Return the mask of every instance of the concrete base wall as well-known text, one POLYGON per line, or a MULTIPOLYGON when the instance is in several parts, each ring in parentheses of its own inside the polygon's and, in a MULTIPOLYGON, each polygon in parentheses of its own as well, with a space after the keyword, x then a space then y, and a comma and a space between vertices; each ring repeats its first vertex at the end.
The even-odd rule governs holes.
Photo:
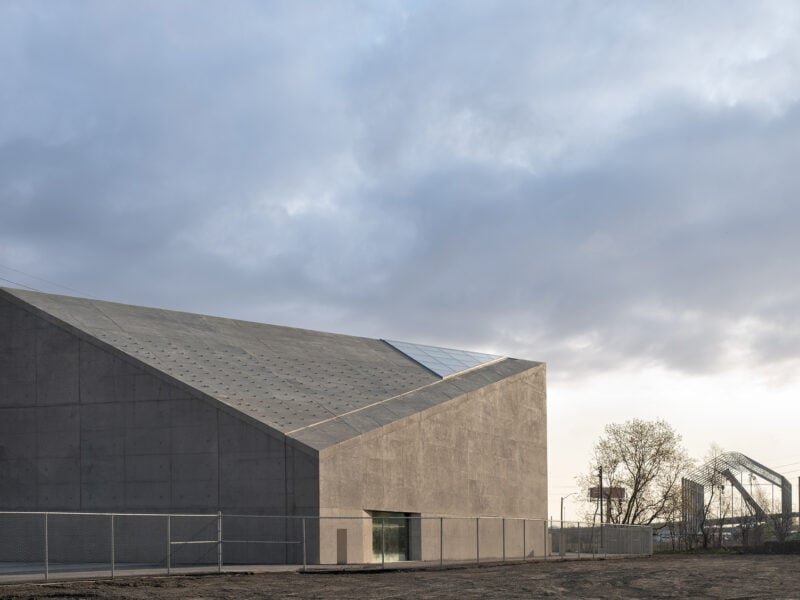
MULTIPOLYGON (((514 519, 493 519, 420 517, 412 517, 409 521, 411 538, 409 560, 420 560, 428 562, 449 561, 486 561, 517 560, 544 556, 546 538, 548 542, 548 554, 552 553, 552 546, 545 521, 514 519)), ((320 559, 320 564, 350 564, 380 562, 379 558, 373 556, 372 538, 373 528, 379 531, 380 525, 369 518, 359 519, 349 519, 331 517, 320 520, 320 538, 323 550, 320 559), (341 554, 341 541, 343 530, 346 541, 346 554, 341 554)), ((386 562, 392 562, 387 556, 386 562)))
MULTIPOLYGON (((135 564, 166 567, 169 552, 171 565, 216 564, 218 560, 218 526, 220 522, 217 516, 113 515, 113 533, 111 515, 44 513, 0 513, 0 562, 27 563, 44 563, 46 538, 49 563, 111 563, 113 538, 113 556, 117 564, 135 564)), ((298 564, 302 562, 302 523, 296 519, 229 516, 221 517, 224 564, 298 564)))

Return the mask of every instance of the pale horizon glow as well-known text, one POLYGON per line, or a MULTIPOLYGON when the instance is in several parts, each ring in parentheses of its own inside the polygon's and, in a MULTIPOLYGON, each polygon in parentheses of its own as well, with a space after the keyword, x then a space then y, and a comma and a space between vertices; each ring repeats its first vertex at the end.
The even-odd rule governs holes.
MULTIPOLYGON (((738 451, 786 476, 793 485, 793 506, 797 505, 796 485, 800 476, 800 449, 790 433, 791 424, 800 419, 800 404, 794 400, 800 396, 800 376, 789 379, 782 373, 778 381, 771 372, 748 372, 746 364, 740 369, 713 375, 682 376, 657 368, 606 373, 575 383, 549 380, 548 391, 549 448, 550 458, 549 497, 550 515, 558 520, 560 511, 560 498, 574 492, 582 499, 587 491, 579 489, 574 476, 562 476, 558 471, 568 464, 575 474, 587 472, 592 448, 607 423, 620 423, 635 418, 648 420, 663 419, 670 423, 682 437, 683 445, 700 465, 714 443, 726 450, 738 451), (593 405, 592 413, 606 415, 592 422, 585 417, 588 403, 593 405), (779 414, 772 413, 770 407, 780 407, 779 414)), ((565 501, 565 519, 580 519, 585 508, 574 496, 565 501)))

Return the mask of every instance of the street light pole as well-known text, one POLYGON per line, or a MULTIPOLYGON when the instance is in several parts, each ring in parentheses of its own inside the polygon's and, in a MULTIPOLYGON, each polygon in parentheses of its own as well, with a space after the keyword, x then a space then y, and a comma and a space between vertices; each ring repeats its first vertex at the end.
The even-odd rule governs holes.
POLYGON ((567 495, 568 496, 561 497, 560 501, 561 501, 560 507, 561 509, 561 518, 562 526, 563 528, 564 514, 564 500, 569 497, 578 493, 579 492, 574 492, 567 495))
POLYGON ((602 466, 600 466, 599 469, 600 494, 600 507, 601 527, 604 519, 603 510, 603 497, 604 493, 603 484, 603 473, 602 466))

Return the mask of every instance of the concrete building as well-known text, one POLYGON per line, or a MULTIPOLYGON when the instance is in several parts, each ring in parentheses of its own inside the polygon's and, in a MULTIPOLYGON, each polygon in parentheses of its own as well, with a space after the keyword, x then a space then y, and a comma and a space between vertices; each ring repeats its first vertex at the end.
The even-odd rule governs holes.
MULTIPOLYGON (((398 558, 427 558, 438 549, 438 525, 400 518, 411 516, 495 516, 545 519, 547 498, 546 413, 545 367, 542 363, 391 341, 377 340, 11 289, 0 289, 0 511, 186 512, 327 517, 390 517, 400 524, 391 541, 398 558)), ((310 562, 369 562, 375 557, 373 520, 326 520, 311 531, 310 562)), ((297 549, 279 548, 272 559, 298 562, 297 549)), ((450 544, 448 556, 458 558, 458 544, 450 544)))

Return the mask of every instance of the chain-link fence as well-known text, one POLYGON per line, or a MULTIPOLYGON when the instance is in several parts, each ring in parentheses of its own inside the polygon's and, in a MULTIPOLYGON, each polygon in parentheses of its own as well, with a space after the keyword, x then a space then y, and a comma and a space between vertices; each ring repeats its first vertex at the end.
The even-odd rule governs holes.
POLYGON ((555 522, 550 531, 553 543, 552 554, 563 557, 588 558, 600 556, 605 557, 616 555, 622 556, 631 555, 651 555, 653 550, 652 528, 632 525, 605 524, 601 526, 576 522, 569 522, 565 521, 561 523, 555 522))
POLYGON ((654 528, 653 538, 654 552, 671 552, 707 548, 745 549, 749 551, 758 551, 773 543, 779 543, 800 538, 800 514, 792 513, 786 516, 778 513, 764 515, 760 520, 753 516, 730 517, 723 519, 708 519, 704 522, 695 524, 696 529, 692 531, 679 522, 671 525, 664 525, 654 528))
POLYGON ((497 517, 433 517, 377 513, 368 517, 297 517, 225 514, 145 514, 0 512, 0 579, 46 579, 83 576, 113 577, 122 573, 157 574, 238 570, 267 565, 291 565, 305 569, 330 568, 331 564, 351 568, 394 568, 508 561, 548 560, 553 558, 588 559, 599 556, 651 555, 652 551, 652 530, 648 527, 604 525, 497 517))

